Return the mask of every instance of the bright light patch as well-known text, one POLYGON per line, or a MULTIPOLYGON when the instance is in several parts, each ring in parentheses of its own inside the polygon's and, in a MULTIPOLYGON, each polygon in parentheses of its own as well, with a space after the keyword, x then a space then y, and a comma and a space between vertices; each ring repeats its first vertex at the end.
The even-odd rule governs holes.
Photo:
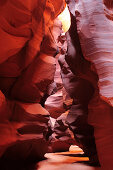
POLYGON ((71 24, 71 20, 69 11, 67 5, 66 6, 64 10, 58 17, 61 22, 62 22, 63 30, 65 32, 67 32, 69 29, 71 24))

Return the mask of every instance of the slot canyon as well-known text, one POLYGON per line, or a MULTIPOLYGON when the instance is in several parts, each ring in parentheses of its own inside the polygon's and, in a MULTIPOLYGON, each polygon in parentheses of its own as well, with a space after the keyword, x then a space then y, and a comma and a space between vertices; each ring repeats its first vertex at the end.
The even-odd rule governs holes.
POLYGON ((0 170, 61 170, 65 167, 65 170, 113 170, 113 162, 113 111, 113 0, 0 0, 0 170))

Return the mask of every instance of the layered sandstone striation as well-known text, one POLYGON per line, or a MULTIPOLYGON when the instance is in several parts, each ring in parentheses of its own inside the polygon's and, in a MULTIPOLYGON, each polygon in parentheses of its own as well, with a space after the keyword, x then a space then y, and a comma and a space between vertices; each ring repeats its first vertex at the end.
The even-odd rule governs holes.
POLYGON ((91 69, 98 77, 97 81, 94 76, 90 77, 88 77, 94 80, 95 80, 95 84, 93 81, 92 84, 94 86, 95 92, 93 98, 90 102, 89 107, 89 123, 93 125, 95 130, 95 135, 97 150, 100 162, 103 169, 111 169, 113 163, 111 159, 111 158, 113 154, 113 135, 112 137, 113 129, 113 114, 112 116, 113 110, 113 35, 112 4, 113 2, 109 0, 109 1, 104 0, 96 1, 90 0, 86 1, 82 0, 84 1, 77 1, 75 6, 75 10, 77 23, 77 28, 83 53, 85 59, 91 62, 91 69), (109 154, 108 150, 110 150, 109 154))
POLYGON ((0 136, 0 158, 1 156, 0 163, 4 162, 17 161, 36 161, 42 159, 44 155, 48 150, 48 140, 49 118, 50 114, 43 106, 46 99, 50 94, 48 90, 49 85, 53 82, 54 78, 55 68, 55 57, 57 50, 57 45, 55 42, 52 34, 54 18, 64 9, 65 5, 64 0, 59 0, 57 4, 56 1, 52 0, 48 1, 44 0, 30 0, 26 1, 18 0, 16 2, 13 0, 0 1, 0 70, 0 136))

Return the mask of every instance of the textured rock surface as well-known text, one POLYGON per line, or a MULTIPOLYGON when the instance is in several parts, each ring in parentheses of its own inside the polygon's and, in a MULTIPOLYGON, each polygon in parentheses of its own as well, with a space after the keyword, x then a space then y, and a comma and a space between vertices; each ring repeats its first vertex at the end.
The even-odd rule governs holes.
POLYGON ((98 1, 91 1, 93 0, 85 2, 80 2, 80 1, 76 4, 76 8, 75 11, 77 15, 77 21, 79 36, 80 36, 83 53, 86 59, 90 61, 91 61, 95 68, 99 78, 98 85, 100 97, 105 101, 112 105, 113 91, 113 72, 112 68, 113 64, 113 43, 112 45, 113 34, 112 27, 113 29, 112 22, 112 10, 107 8, 104 4, 102 0, 98 1))
MULTIPOLYGON (((54 83, 52 87, 50 85, 48 90, 52 92, 50 96, 50 98, 49 96, 45 103, 45 107, 49 112, 51 116, 51 117, 56 118, 65 111, 63 107, 63 94, 62 90, 63 86, 62 85, 62 81, 60 73, 60 67, 58 63, 59 53, 56 57, 55 61, 56 65, 56 68, 54 76, 54 83)), ((57 17, 54 21, 53 33, 54 39, 57 44, 57 46, 60 48, 57 48, 58 52, 59 52, 62 47, 60 47, 64 44, 59 42, 59 37, 61 36, 62 30, 62 25, 61 21, 57 17)))
POLYGON ((3 162, 3 169, 5 169, 6 161, 7 163, 15 161, 15 163, 21 161, 36 161, 43 158, 44 153, 48 151, 48 137, 49 113, 42 106, 46 99, 48 95, 48 87, 53 81, 55 69, 55 61, 54 57, 57 51, 57 47, 53 39, 51 32, 53 28, 53 21, 56 16, 63 10, 64 6, 64 0, 59 0, 57 4, 56 1, 52 0, 48 1, 44 0, 30 0, 26 1, 18 0, 16 2, 13 0, 0 1, 0 70, 0 116, 0 138, 1 136, 0 145, 0 166, 3 162))
POLYGON ((93 74, 90 70, 90 62, 87 61, 84 57, 82 53, 81 47, 78 34, 77 31, 76 19, 75 12, 75 4, 76 4, 74 0, 67 1, 67 3, 69 8, 71 19, 71 25, 69 30, 66 34, 67 42, 68 46, 67 55, 59 58, 59 62, 61 67, 61 73, 63 81, 63 84, 67 92, 73 100, 73 102, 68 115, 66 121, 68 124, 70 129, 73 131, 75 138, 79 144, 83 149, 85 153, 89 156, 91 161, 94 162, 92 161, 99 162, 95 159, 97 155, 94 137, 94 130, 92 126, 88 124, 88 104, 92 97, 94 93, 94 89, 91 83, 87 77, 86 79, 87 74, 90 75, 94 75, 93 74))
MULTIPOLYGON (((51 147, 53 152, 58 151, 63 151, 68 150, 70 145, 73 144, 75 144, 75 141, 73 136, 69 129, 67 124, 65 123, 68 112, 65 111, 68 110, 72 104, 72 100, 68 94, 63 86, 61 75, 61 70, 60 66, 58 62, 59 57, 62 58, 63 58, 66 53, 67 49, 67 43, 65 34, 62 29, 62 26, 58 18, 53 22, 55 23, 54 28, 55 34, 53 34, 55 38, 55 42, 56 41, 59 48, 60 54, 59 53, 56 57, 56 69, 54 77, 55 89, 53 89, 53 94, 48 97, 45 103, 45 107, 49 112, 51 117, 56 119, 55 122, 55 124, 52 129, 53 133, 51 137, 51 147), (58 23, 57 26, 56 28, 56 23, 58 23), (59 31, 59 35, 58 33, 59 31), (56 36, 57 34, 57 38, 56 36)), ((51 85, 50 87, 49 86, 51 92, 51 85)))
MULTIPOLYGON (((97 150, 100 162, 103 169, 112 169, 113 165, 112 159, 111 158, 113 154, 113 136, 112 138, 113 130, 113 115, 112 117, 113 109, 113 54, 113 32, 112 9, 112 1, 106 1, 99 0, 101 1, 95 0, 97 1, 90 0, 86 1, 82 0, 84 1, 77 1, 75 8, 76 17, 77 21, 77 26, 84 57, 92 63, 92 70, 96 73, 98 77, 98 81, 94 83, 92 81, 92 83, 95 88, 95 94, 92 100, 89 105, 89 122, 94 126, 95 130, 95 135, 97 150), (110 152, 107 151, 110 150, 110 152)), ((93 79, 95 79, 94 76, 93 79)))
MULTIPOLYGON (((62 142, 63 149, 70 147, 65 141, 70 140, 71 135, 65 120, 67 115, 65 113, 58 117, 63 112, 69 108, 70 104, 70 97, 73 98, 73 106, 70 111, 67 120, 69 125, 74 132, 75 135, 83 142, 82 145, 86 144, 85 149, 93 145, 92 142, 87 143, 89 137, 93 138, 91 127, 87 122, 87 115, 89 118, 89 123, 94 126, 96 143, 100 162, 104 170, 113 168, 112 154, 113 156, 113 115, 113 56, 113 14, 112 10, 113 4, 112 0, 94 0, 79 0, 75 2, 74 0, 67 0, 67 3, 71 2, 69 6, 71 13, 71 18, 75 25, 72 24, 70 29, 67 35, 68 49, 66 57, 64 62, 64 54, 66 53, 65 44, 65 40, 61 38, 62 31, 61 24, 57 19, 53 21, 64 8, 64 0, 40 0, 30 0, 26 1, 18 0, 1 0, 0 3, 0 140, 0 167, 4 170, 7 163, 13 162, 13 163, 30 161, 29 162, 40 160, 44 158, 44 153, 48 151, 49 141, 52 132, 49 125, 50 115, 57 119, 52 130, 54 131, 53 137, 59 145, 59 141, 64 141, 64 145, 62 142), (69 94, 68 98, 62 87, 62 82, 59 78, 59 73, 60 69, 57 62, 57 69, 55 74, 55 57, 58 52, 61 52, 60 60, 60 64, 62 68, 62 76, 64 85, 69 94), (45 100, 47 110, 44 109, 45 100), (85 141, 83 136, 87 136, 87 140, 85 141), (89 106, 89 116, 88 113, 88 104, 89 106), (55 88, 55 84, 57 85, 57 89, 55 88), (76 14, 76 22, 75 20, 75 13, 76 14), (77 21, 77 31, 76 28, 76 23, 77 21), (67 62, 68 66, 64 64, 67 62), (47 99, 50 94, 51 96, 47 99)), ((55 145, 54 150, 60 149, 55 145)), ((91 153, 96 152, 95 148, 91 153)))

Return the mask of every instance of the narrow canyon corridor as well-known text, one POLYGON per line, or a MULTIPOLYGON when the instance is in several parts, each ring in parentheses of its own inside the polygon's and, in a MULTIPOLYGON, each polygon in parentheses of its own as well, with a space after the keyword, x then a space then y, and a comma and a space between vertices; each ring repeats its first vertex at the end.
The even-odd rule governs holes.
POLYGON ((113 77, 113 0, 0 0, 0 170, 91 170, 113 170, 113 77))

